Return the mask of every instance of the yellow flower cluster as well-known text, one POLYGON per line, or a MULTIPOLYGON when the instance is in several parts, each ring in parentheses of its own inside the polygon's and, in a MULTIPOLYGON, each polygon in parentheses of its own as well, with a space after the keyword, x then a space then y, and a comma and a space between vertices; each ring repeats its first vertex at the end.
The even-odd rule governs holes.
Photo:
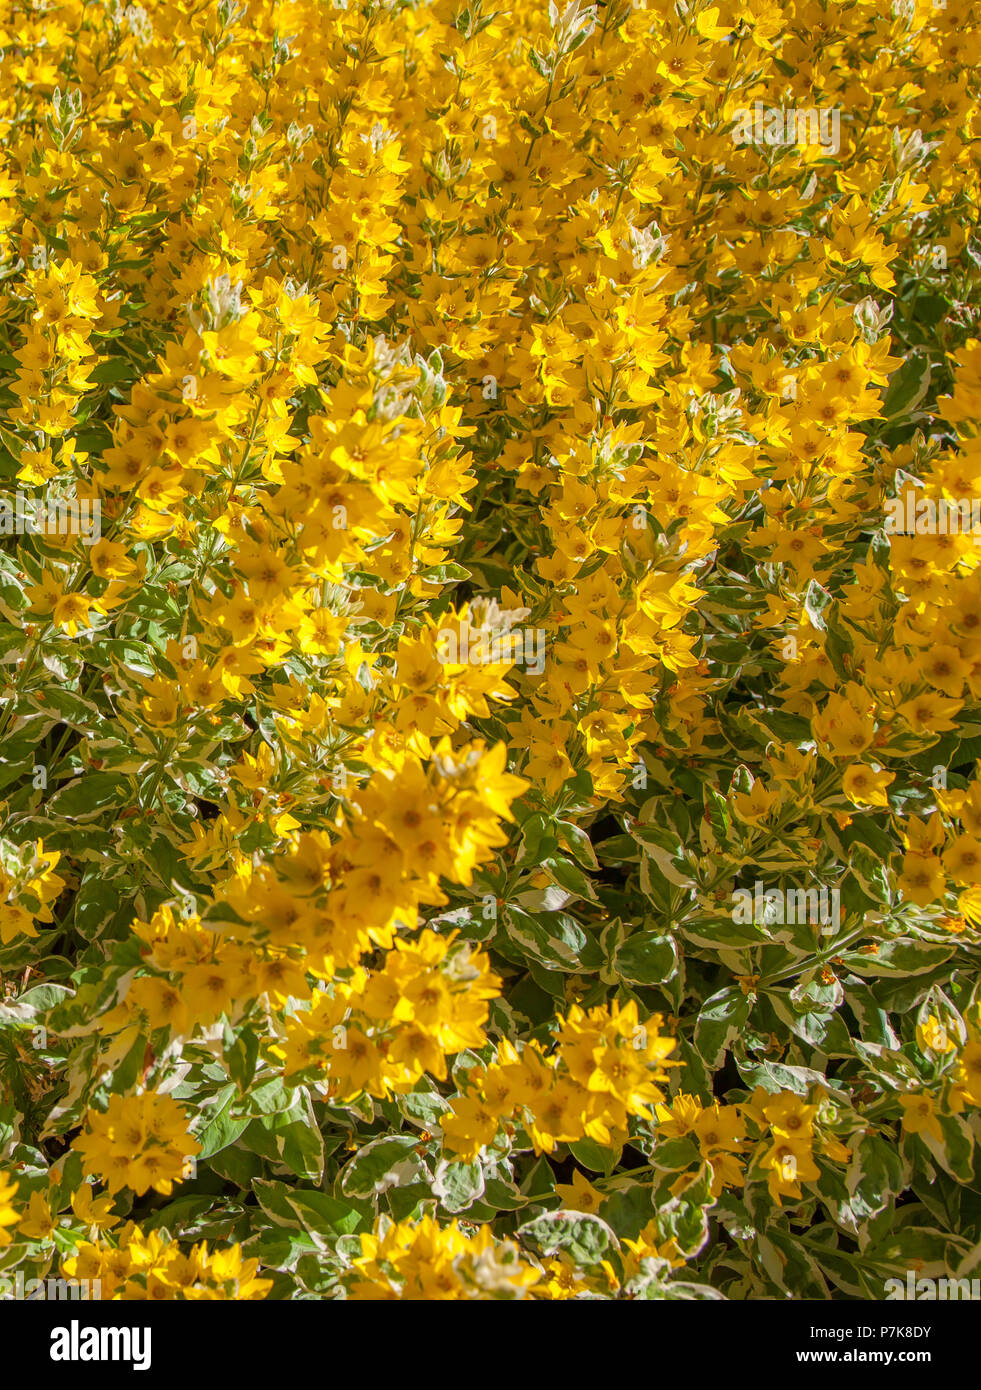
POLYGON ((35 939, 39 934, 35 922, 50 923, 53 919, 50 905, 57 900, 65 886, 65 880, 53 872, 61 857, 60 852, 44 849, 43 841, 39 840, 34 844, 28 844, 19 852, 7 844, 0 845, 0 943, 7 944, 21 934, 35 939))
POLYGON ((150 1188, 166 1196, 171 1194, 174 1181, 180 1181, 188 1157, 198 1152, 200 1146, 187 1133, 187 1118, 181 1106, 169 1095, 144 1092, 130 1096, 112 1095, 105 1111, 88 1110, 86 1130, 73 1141, 73 1147, 81 1154, 85 1172, 96 1175, 113 1195, 126 1186, 139 1194, 150 1188))
POLYGON ((947 1142, 942 1121, 945 1115, 960 1115, 969 1107, 981 1107, 981 1010, 964 1019, 965 1027, 952 1037, 947 1024, 932 1013, 916 1028, 916 1040, 919 1050, 931 1065, 932 1072, 922 1086, 898 1097, 902 1108, 902 1129, 904 1133, 931 1137, 943 1149, 947 1142))
POLYGON ((3 1268, 64 1266, 116 1298, 656 1298, 675 1288, 755 1298, 877 1297, 892 1270, 879 1216, 903 1202, 903 1234, 959 1264, 970 1227, 935 1228, 976 1182, 981 943, 981 99, 978 0, 519 1, 499 12, 485 0, 249 0, 249 5, 20 0, 0 9, 0 1121, 12 1177, 0 1179, 3 1268))
POLYGON ((356 969, 352 979, 316 994, 310 1009, 296 1011, 286 1018, 284 1043, 272 1051, 283 1059, 284 1076, 291 1078, 301 1073, 313 1078, 327 1099, 352 1100, 362 1092, 382 1098, 394 1091, 408 1091, 426 1073, 439 1080, 447 1079, 446 1057, 468 1048, 480 1049, 486 1042, 487 1001, 499 994, 500 979, 490 970, 488 956, 450 935, 442 937, 427 929, 416 941, 397 940, 379 970, 356 969))
MULTIPOLYGON (((801 1184, 821 1177, 813 1157, 813 1143, 819 1137, 821 1154, 837 1162, 848 1162, 852 1154, 829 1130, 815 1131, 815 1120, 829 1126, 839 1117, 825 1090, 818 1091, 812 1104, 796 1092, 782 1090, 774 1094, 758 1086, 748 1101, 732 1105, 716 1103, 704 1107, 697 1097, 679 1091, 670 1104, 657 1106, 658 1134, 668 1138, 690 1137, 696 1143, 699 1158, 711 1167, 713 1195, 718 1196, 725 1187, 743 1187, 745 1179, 744 1163, 766 1173, 769 1190, 776 1204, 781 1206, 781 1195, 801 1199, 801 1184), (755 1148, 747 1129, 747 1120, 758 1135, 755 1148)), ((683 1191, 693 1180, 687 1175, 675 1180, 672 1191, 683 1191)))
POLYGON ((566 1018, 560 1018, 555 1049, 550 1054, 531 1044, 518 1051, 506 1041, 499 1046, 492 1063, 471 1073, 469 1091, 453 1100, 452 1112, 441 1120, 445 1145, 463 1158, 471 1158, 493 1141, 501 1127, 514 1119, 527 1124, 527 1132, 536 1153, 552 1153, 559 1144, 587 1137, 603 1145, 618 1148, 626 1141, 630 1115, 648 1118, 651 1106, 665 1099, 659 1084, 669 1079, 665 1067, 679 1064, 666 1060, 675 1047, 675 1040, 660 1033, 664 1019, 655 1014, 641 1026, 634 1000, 621 1009, 616 1003, 587 1010, 574 1006, 566 1018))
POLYGON ((417 1223, 382 1222, 376 1232, 360 1236, 361 1254, 353 1258, 349 1282, 349 1297, 359 1301, 428 1300, 524 1299, 541 1277, 540 1270, 523 1258, 514 1242, 496 1239, 487 1225, 468 1235, 456 1220, 442 1227, 426 1216, 417 1223))
POLYGON ((121 1230, 115 1243, 80 1241, 72 1255, 61 1264, 65 1276, 85 1282, 84 1287, 98 1290, 102 1300, 148 1301, 175 1300, 197 1301, 236 1300, 254 1301, 264 1299, 273 1281, 256 1277, 258 1260, 243 1258, 239 1244, 209 1252, 206 1241, 194 1245, 184 1254, 178 1243, 157 1230, 145 1234, 131 1221, 121 1230))

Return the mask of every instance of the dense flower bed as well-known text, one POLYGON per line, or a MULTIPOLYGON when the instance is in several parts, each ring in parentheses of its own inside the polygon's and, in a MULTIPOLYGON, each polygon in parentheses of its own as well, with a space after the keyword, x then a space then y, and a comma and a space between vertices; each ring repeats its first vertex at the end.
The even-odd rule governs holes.
POLYGON ((0 25, 0 1278, 72 1278, 103 1298, 884 1298, 890 1278, 970 1275, 981 1243, 981 780, 981 389, 977 5, 926 0, 585 4, 225 0, 201 5, 7 1, 0 25))

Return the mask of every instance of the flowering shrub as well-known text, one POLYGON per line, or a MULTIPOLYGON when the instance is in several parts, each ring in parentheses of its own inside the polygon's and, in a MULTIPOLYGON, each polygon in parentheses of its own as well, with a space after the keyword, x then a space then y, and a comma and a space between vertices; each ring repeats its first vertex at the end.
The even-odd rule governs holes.
POLYGON ((908 0, 541 3, 279 0, 123 7, 117 0, 14 0, 0 17, 0 1273, 78 1279, 107 1299, 876 1298, 912 1268, 955 1278, 975 1267, 981 1234, 981 568, 981 380, 977 3, 908 0))

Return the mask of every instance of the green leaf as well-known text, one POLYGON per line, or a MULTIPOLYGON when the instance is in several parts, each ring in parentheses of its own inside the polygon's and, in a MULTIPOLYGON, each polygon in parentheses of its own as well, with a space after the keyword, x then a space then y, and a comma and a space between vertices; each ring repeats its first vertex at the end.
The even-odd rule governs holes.
POLYGON ((92 382, 103 384, 134 380, 138 374, 137 368, 126 358, 112 358, 97 365, 90 373, 90 378, 92 382))
POLYGON ((249 1116, 233 1116, 230 1112, 236 1098, 236 1087, 228 1086, 220 1093, 221 1102, 217 1111, 196 1135, 202 1151, 196 1156, 202 1161, 217 1153, 235 1142, 248 1126, 249 1116))
POLYGON ((959 1182, 971 1183, 974 1178, 975 1135, 972 1129, 962 1116, 938 1114, 937 1118, 943 1134, 943 1141, 939 1142, 934 1136, 924 1131, 917 1136, 925 1145, 941 1167, 959 1182))
POLYGON ((224 1048, 224 1059, 229 1075, 236 1084, 239 1092, 244 1094, 252 1083, 255 1074, 259 1049, 259 1038, 251 1028, 244 1028, 231 1046, 224 1048))
POLYGON ((880 412, 886 419, 893 421, 910 414, 925 397, 929 388, 931 379, 931 366, 928 358, 914 354, 890 377, 880 412))
POLYGON ((594 902, 598 901, 594 887, 589 879, 578 866, 568 859, 547 857, 541 861, 541 869, 557 884, 568 892, 580 897, 594 902))
POLYGON ((709 998, 700 1010, 696 1024, 694 1038, 695 1047, 710 1071, 716 1070, 721 1064, 723 1056, 746 1026, 753 1004, 752 997, 744 993, 740 986, 727 986, 709 998))
POLYGON ((641 932, 630 937, 620 946, 615 955, 613 965, 620 978, 634 984, 651 985, 667 982, 676 974, 679 963, 679 954, 676 941, 672 936, 641 932))
POLYGON ((609 1257, 611 1252, 619 1249, 619 1242, 612 1228, 597 1216, 590 1214, 559 1211, 545 1214, 519 1228, 517 1233, 520 1239, 536 1246, 545 1257, 564 1252, 577 1264, 589 1267, 598 1265, 609 1257))
POLYGON ((46 808, 49 816, 82 821, 91 819, 101 814, 109 806, 121 806, 130 799, 131 789, 127 778, 110 773, 90 772, 57 791, 49 800, 46 808))
POLYGON ((509 942, 521 948, 524 953, 545 967, 570 973, 577 973, 582 967, 582 956, 588 940, 585 932, 572 917, 564 913, 553 913, 534 916, 513 905, 509 905, 502 913, 501 931, 506 934, 509 942))
POLYGON ((757 1240, 764 1268, 778 1288, 796 1299, 828 1299, 828 1288, 816 1260, 789 1231, 782 1230, 776 1222, 771 1222, 765 1233, 758 1234, 757 1240))
POLYGON ((582 1166, 596 1172, 608 1175, 612 1173, 620 1160, 622 1149, 604 1147, 589 1137, 569 1143, 570 1151, 582 1166))
POLYGON ((560 837, 570 850, 578 862, 583 866, 594 871, 598 871, 600 866, 588 834, 580 827, 571 822, 557 819, 556 823, 560 837))
POLYGON ((344 1170, 341 1184, 344 1194, 354 1197, 366 1197, 378 1195, 395 1186, 403 1186, 427 1178, 426 1169, 416 1151, 419 1141, 416 1135, 385 1135, 372 1140, 363 1147, 344 1170))
POLYGON ((296 1189, 279 1182, 257 1179, 251 1186, 262 1209, 275 1224, 297 1230, 316 1248, 316 1236, 324 1240, 354 1233, 370 1225, 363 1211, 356 1204, 338 1199, 324 1192, 306 1189, 296 1189))
POLYGON ((811 579, 806 588, 804 600, 804 609, 813 627, 821 631, 827 631, 826 611, 832 603, 832 595, 818 583, 816 579, 811 579))
POLYGON ((431 1186, 432 1193, 438 1197, 445 1210, 452 1213, 462 1212, 485 1195, 485 1179, 483 1169, 478 1161, 468 1163, 444 1161, 438 1164, 431 1186))

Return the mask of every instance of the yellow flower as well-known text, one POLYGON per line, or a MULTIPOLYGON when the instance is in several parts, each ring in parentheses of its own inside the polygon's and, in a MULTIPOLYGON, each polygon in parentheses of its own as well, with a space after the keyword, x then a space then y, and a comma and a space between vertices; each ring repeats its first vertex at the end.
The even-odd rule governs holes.
POLYGON ((19 934, 34 938, 38 935, 31 915, 23 907, 8 903, 0 906, 0 941, 5 945, 11 943, 19 934))
POLYGON ((32 1239, 46 1241, 51 1239, 56 1228, 56 1222, 53 1217, 47 1198, 36 1189, 31 1195, 27 1211, 21 1218, 20 1233, 32 1239))
POLYGON ((919 906, 925 906, 943 895, 946 884, 946 876, 942 865, 936 857, 909 852, 905 855, 902 872, 897 881, 898 886, 901 892, 919 906))
POLYGON ((555 1190, 562 1198, 563 1209, 596 1214, 604 1199, 604 1195, 594 1187, 580 1170, 576 1169, 573 1173, 571 1184, 556 1184, 555 1190))
POLYGON ((184 1175, 186 1158, 199 1152, 201 1145, 187 1133, 187 1122, 183 1109, 169 1096, 148 1092, 137 1096, 111 1095, 106 1112, 88 1110, 85 1129, 71 1146, 82 1154, 85 1171, 106 1182, 111 1196, 127 1186, 139 1195, 150 1188, 166 1196, 171 1193, 174 1181, 180 1181, 184 1175))
POLYGON ((10 1245, 12 1238, 9 1229, 20 1221, 20 1215, 11 1202, 18 1189, 18 1184, 0 1174, 0 1247, 10 1245))
POLYGON ((955 1050, 955 1043, 949 1036, 946 1026, 939 1021, 935 1015, 930 1014, 925 1022, 917 1025, 916 1034, 917 1042, 921 1050, 925 1052, 928 1050, 945 1054, 955 1050))
POLYGON ((856 763, 849 766, 844 772, 842 783, 845 794, 854 804, 887 807, 888 803, 886 789, 895 779, 895 774, 881 769, 876 770, 862 763, 856 763))
POLYGON ((781 1198, 786 1196, 800 1201, 802 1195, 800 1183, 816 1181, 820 1176, 820 1171, 814 1163, 809 1138, 792 1139, 779 1135, 771 1147, 760 1160, 761 1167, 768 1172, 767 1182, 771 1196, 778 1206, 782 1205, 781 1198))
POLYGON ((936 1114, 933 1099, 924 1092, 899 1096, 899 1102, 903 1109, 902 1122, 902 1132, 915 1134, 928 1133, 943 1143, 943 1132, 936 1114))
POLYGON ((734 811, 742 819, 752 824, 760 823, 780 801, 779 791, 768 792, 758 779, 749 792, 732 793, 731 799, 734 811))
POLYGON ((87 1183, 83 1183, 71 1193, 71 1207, 77 1218, 90 1228, 94 1227, 100 1231, 107 1230, 118 1224, 121 1218, 111 1213, 112 1198, 107 1196, 98 1198, 94 1198, 92 1186, 87 1183))
POLYGON ((971 1041, 966 1044, 958 1055, 954 1076, 961 1095, 973 1105, 981 1105, 981 1042, 971 1041))
POLYGON ((795 1092, 783 1091, 763 1106, 763 1114, 775 1134, 796 1141, 810 1138, 813 1132, 813 1122, 818 1110, 818 1105, 809 1105, 795 1092))

